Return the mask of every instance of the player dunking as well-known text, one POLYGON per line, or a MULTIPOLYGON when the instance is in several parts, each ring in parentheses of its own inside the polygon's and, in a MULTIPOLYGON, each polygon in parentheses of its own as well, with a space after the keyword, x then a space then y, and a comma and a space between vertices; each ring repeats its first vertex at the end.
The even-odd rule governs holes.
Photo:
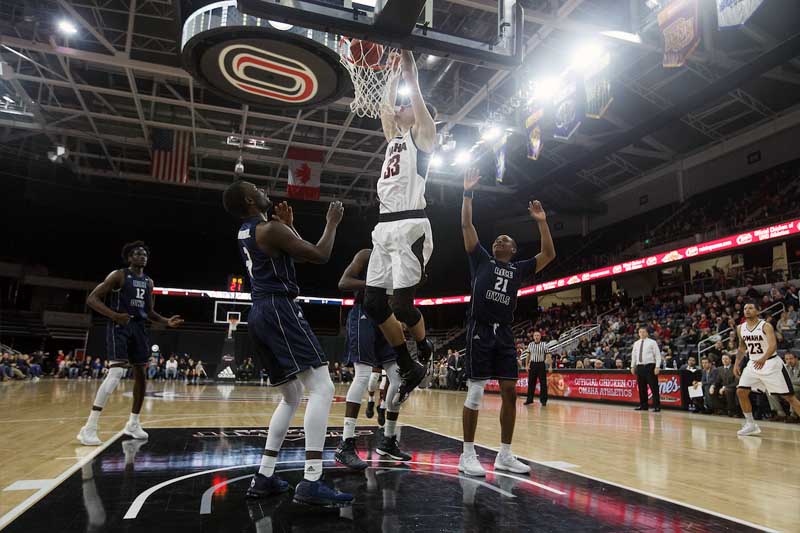
POLYGON ((759 318, 758 307, 753 303, 746 303, 744 309, 745 322, 737 328, 739 345, 733 373, 740 378, 737 388, 737 395, 745 420, 743 427, 736 433, 740 436, 756 435, 761 433, 759 426, 754 422, 749 394, 751 389, 782 396, 796 412, 800 412, 800 402, 794 394, 792 382, 783 361, 777 354, 777 342, 773 325, 759 318), (750 359, 742 372, 740 364, 745 355, 750 359))
POLYGON ((372 376, 376 375, 373 371, 373 367, 382 367, 386 372, 389 382, 389 389, 387 395, 387 419, 383 437, 376 449, 377 454, 399 461, 408 461, 412 456, 402 451, 397 444, 396 427, 400 406, 395 400, 400 386, 400 376, 396 360, 396 355, 374 322, 364 314, 362 309, 363 293, 366 286, 365 278, 371 250, 365 249, 358 252, 343 274, 338 285, 340 291, 355 291, 355 303, 348 316, 347 325, 347 346, 349 362, 354 364, 355 375, 348 390, 342 442, 336 452, 335 457, 338 462, 352 469, 361 470, 367 467, 367 463, 358 456, 355 444, 355 429, 362 399, 372 376))
POLYGON ((486 380, 495 379, 499 380, 502 403, 500 414, 501 436, 501 447, 494 464, 495 470, 505 470, 521 474, 530 472, 530 467, 516 459, 510 451, 515 423, 517 394, 516 387, 518 376, 517 354, 512 329, 518 289, 529 275, 539 272, 555 258, 555 251, 544 211, 538 201, 530 202, 528 208, 531 218, 537 222, 541 238, 541 250, 534 259, 511 261, 518 250, 515 241, 507 235, 500 235, 493 242, 491 256, 480 244, 472 219, 473 190, 480 178, 476 169, 469 169, 465 175, 461 217, 461 223, 465 249, 469 256, 472 285, 467 327, 465 369, 468 382, 468 390, 462 414, 464 437, 463 452, 459 461, 459 471, 474 476, 483 476, 487 473, 478 460, 474 447, 474 438, 486 380))
MULTIPOLYGON (((419 87, 417 69, 411 51, 403 51, 400 58, 402 75, 410 93, 411 106, 380 114, 383 130, 388 143, 377 189, 380 206, 379 220, 372 234, 373 248, 368 267, 364 305, 367 315, 376 322, 396 354, 401 376, 398 402, 404 401, 408 395, 425 378, 426 366, 412 359, 406 346, 402 323, 406 325, 417 343, 418 359, 425 364, 433 352, 432 344, 426 339, 425 324, 421 314, 413 305, 416 287, 424 279, 424 270, 433 250, 431 226, 425 212, 425 185, 431 156, 435 143, 436 130, 434 122, 436 110, 424 102, 419 87), (393 292, 393 299, 390 306, 387 291, 393 292)), ((390 102, 395 102, 397 90, 397 78, 387 88, 390 102)))
POLYGON ((327 214, 327 223, 320 239, 316 245, 302 239, 293 226, 293 210, 284 202, 274 208, 263 190, 246 181, 236 181, 223 192, 223 203, 226 211, 243 221, 237 236, 237 244, 250 279, 253 304, 248 317, 248 330, 262 364, 268 373, 270 384, 280 392, 282 399, 272 416, 260 467, 247 492, 249 498, 259 498, 287 491, 288 483, 274 474, 277 456, 294 415, 300 403, 304 387, 309 397, 303 423, 306 443, 304 478, 295 488, 294 501, 302 503, 332 507, 352 504, 353 496, 334 489, 322 482, 322 455, 327 429, 327 421, 334 394, 334 387, 328 371, 328 360, 295 299, 299 293, 294 264, 295 259, 323 265, 329 260, 338 226, 344 214, 341 202, 331 202, 327 214))
POLYGON ((141 426, 139 417, 146 389, 145 366, 150 356, 150 347, 146 327, 147 319, 176 328, 184 321, 176 315, 166 319, 154 310, 153 281, 143 273, 150 254, 149 249, 141 240, 123 245, 121 256, 129 267, 114 271, 89 294, 86 304, 98 313, 108 318, 106 337, 108 357, 110 361, 110 368, 99 389, 86 424, 76 437, 83 445, 92 446, 103 444, 97 433, 99 417, 110 396, 119 384, 127 368, 132 366, 134 379, 133 402, 130 417, 123 431, 125 435, 138 439, 147 439, 148 435, 141 426), (110 293, 110 302, 107 306, 104 301, 110 293))

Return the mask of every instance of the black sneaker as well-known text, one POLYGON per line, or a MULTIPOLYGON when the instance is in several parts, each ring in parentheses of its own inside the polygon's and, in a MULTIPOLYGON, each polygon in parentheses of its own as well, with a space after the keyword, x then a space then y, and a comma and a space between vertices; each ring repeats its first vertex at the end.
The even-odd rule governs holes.
POLYGON ((258 473, 253 478, 249 487, 246 493, 246 497, 252 499, 265 497, 286 492, 289 488, 289 484, 274 474, 270 478, 258 473))
POLYGON ((385 425, 386 417, 385 419, 386 412, 386 408, 377 407, 377 418, 379 426, 383 427, 385 425))
POLYGON ((355 438, 343 439, 335 453, 335 460, 339 463, 351 469, 360 471, 367 468, 368 464, 359 457, 355 444, 355 438))
POLYGON ((374 411, 375 403, 374 401, 368 401, 367 409, 365 414, 367 418, 371 419, 374 415, 374 411))
POLYGON ((395 436, 390 437, 384 436, 375 452, 382 456, 385 456, 397 461, 409 461, 413 458, 411 455, 404 452, 400 449, 397 443, 397 437, 395 436))
POLYGON ((315 481, 311 481, 304 479, 296 486, 293 501, 299 503, 330 508, 337 508, 352 505, 354 497, 349 493, 342 492, 324 483, 322 479, 315 481))
POLYGON ((433 354, 434 350, 434 346, 432 342, 427 338, 417 343, 417 358, 419 362, 423 364, 427 364, 430 360, 433 354))
POLYGON ((414 389, 417 388, 424 379, 427 373, 427 368, 423 365, 415 361, 411 367, 404 372, 401 372, 401 383, 398 394, 398 403, 403 403, 414 389))

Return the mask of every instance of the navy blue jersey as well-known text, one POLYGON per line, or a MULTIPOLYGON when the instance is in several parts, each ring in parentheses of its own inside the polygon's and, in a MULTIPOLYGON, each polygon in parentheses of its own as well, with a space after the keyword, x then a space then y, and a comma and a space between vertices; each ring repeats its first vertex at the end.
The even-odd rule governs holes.
POLYGON ((472 289, 469 315, 472 320, 483 323, 512 324, 517 301, 517 293, 525 279, 536 270, 536 258, 506 263, 495 260, 479 243, 469 256, 472 289))
POLYGON ((240 228, 238 234, 238 241, 240 252, 250 278, 251 290, 251 296, 253 300, 266 298, 271 295, 284 295, 295 298, 299 293, 294 263, 291 257, 281 252, 277 257, 272 257, 266 254, 261 250, 256 242, 256 227, 260 224, 266 222, 260 217, 255 217, 245 221, 240 228))
POLYGON ((124 279, 122 287, 112 292, 110 308, 117 312, 127 314, 137 320, 146 320, 152 297, 152 280, 146 275, 138 276, 129 269, 123 269, 124 279))

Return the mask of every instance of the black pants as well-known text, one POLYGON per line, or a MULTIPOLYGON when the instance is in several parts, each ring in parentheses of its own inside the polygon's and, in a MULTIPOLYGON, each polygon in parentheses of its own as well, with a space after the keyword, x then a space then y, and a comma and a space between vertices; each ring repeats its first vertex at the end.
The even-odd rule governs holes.
POLYGON ((530 403, 533 401, 537 378, 540 384, 540 400, 542 405, 546 405, 548 399, 547 380, 545 362, 532 362, 529 370, 528 381, 527 402, 530 403))
POLYGON ((660 408, 660 402, 659 389, 657 377, 654 372, 655 368, 655 364, 637 365, 636 368, 637 380, 639 395, 639 406, 646 408, 648 404, 647 387, 649 386, 653 396, 653 408, 660 408))

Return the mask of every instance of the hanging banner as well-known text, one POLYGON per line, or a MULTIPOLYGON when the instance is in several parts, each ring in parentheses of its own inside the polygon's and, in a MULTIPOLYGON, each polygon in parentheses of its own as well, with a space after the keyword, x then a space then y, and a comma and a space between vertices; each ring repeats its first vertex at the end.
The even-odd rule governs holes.
POLYGON ((700 41, 699 11, 698 0, 675 0, 658 14, 658 22, 664 38, 664 50, 663 67, 682 67, 688 58, 698 46, 700 41))
POLYGON ((591 118, 600 119, 604 116, 613 101, 611 91, 610 68, 610 54, 606 52, 592 64, 588 71, 584 72, 584 83, 586 103, 586 116, 591 118))
POLYGON ((554 99, 555 119, 555 125, 554 138, 558 139, 569 140, 581 125, 585 111, 585 93, 583 89, 580 77, 572 72, 568 72, 564 77, 564 83, 554 99))
POLYGON ((525 126, 527 133, 528 143, 528 158, 537 161, 543 148, 542 134, 540 122, 544 114, 544 108, 537 106, 535 106, 530 116, 526 119, 525 126))
POLYGON ((737 27, 745 24, 747 21, 762 4, 764 0, 716 0, 717 7, 718 27, 721 29, 726 28, 737 27))
POLYGON ((496 169, 496 179, 497 183, 502 183, 506 168, 506 156, 507 142, 509 134, 505 131, 493 145, 493 149, 495 157, 496 169))

